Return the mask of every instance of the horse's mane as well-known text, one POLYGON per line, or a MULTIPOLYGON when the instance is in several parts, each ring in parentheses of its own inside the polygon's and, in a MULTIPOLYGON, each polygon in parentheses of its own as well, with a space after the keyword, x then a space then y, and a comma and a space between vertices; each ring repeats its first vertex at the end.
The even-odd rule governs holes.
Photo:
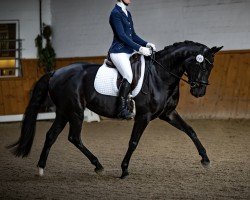
MULTIPOLYGON (((156 53, 156 58, 163 57, 164 55, 164 57, 168 55, 178 48, 190 46, 190 47, 193 46, 200 47, 200 49, 205 48, 207 47, 203 44, 197 42, 189 41, 185 40, 187 41, 181 42, 177 42, 171 45, 164 47, 165 48, 157 52, 156 53)), ((190 51, 188 50, 185 52, 183 53, 187 53, 190 51)))

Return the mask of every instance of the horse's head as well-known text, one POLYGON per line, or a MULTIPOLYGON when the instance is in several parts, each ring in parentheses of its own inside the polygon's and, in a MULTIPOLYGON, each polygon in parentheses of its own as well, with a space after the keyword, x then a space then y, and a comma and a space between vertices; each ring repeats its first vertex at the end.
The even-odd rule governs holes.
POLYGON ((192 95, 198 98, 204 96, 206 92, 206 86, 209 85, 208 80, 211 71, 213 67, 214 60, 214 56, 217 52, 223 48, 223 46, 221 47, 213 47, 210 49, 206 47, 199 53, 194 54, 196 55, 192 55, 184 61, 184 66, 189 80, 190 86, 190 91, 192 95))

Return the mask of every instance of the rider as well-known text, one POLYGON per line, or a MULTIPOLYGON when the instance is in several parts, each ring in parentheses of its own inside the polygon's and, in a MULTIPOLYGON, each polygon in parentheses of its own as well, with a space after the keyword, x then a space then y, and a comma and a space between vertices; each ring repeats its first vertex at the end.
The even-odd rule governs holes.
POLYGON ((136 35, 133 25, 132 17, 130 13, 126 8, 131 2, 131 0, 116 0, 118 1, 110 15, 109 22, 113 31, 114 35, 113 41, 111 46, 109 50, 110 57, 112 61, 119 71, 123 78, 122 82, 119 89, 118 112, 118 118, 129 119, 133 118, 133 114, 128 109, 127 102, 127 98, 131 88, 130 84, 131 84, 133 76, 132 73, 130 61, 129 59, 133 52, 138 51, 145 56, 151 56, 151 48, 155 51, 155 45, 147 42, 142 39, 136 35))

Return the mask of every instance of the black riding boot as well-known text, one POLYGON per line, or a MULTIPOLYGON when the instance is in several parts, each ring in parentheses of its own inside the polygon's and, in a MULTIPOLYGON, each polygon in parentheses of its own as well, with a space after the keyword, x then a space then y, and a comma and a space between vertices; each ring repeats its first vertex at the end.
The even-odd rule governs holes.
POLYGON ((131 87, 130 83, 125 79, 123 79, 119 89, 119 93, 118 108, 118 118, 127 119, 132 119, 134 116, 135 115, 128 110, 127 99, 128 95, 130 91, 131 87))

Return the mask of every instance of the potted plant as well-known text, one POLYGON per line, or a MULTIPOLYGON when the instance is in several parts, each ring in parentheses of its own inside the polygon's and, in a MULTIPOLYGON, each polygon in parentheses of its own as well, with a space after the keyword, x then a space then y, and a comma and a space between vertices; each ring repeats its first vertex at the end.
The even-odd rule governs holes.
POLYGON ((53 70, 55 66, 55 57, 56 55, 51 43, 52 30, 50 26, 45 24, 43 24, 43 28, 42 35, 39 34, 36 38, 35 41, 37 49, 38 61, 38 66, 43 68, 45 73, 47 73, 53 70), (43 40, 44 38, 46 42, 45 47, 43 47, 43 40))

